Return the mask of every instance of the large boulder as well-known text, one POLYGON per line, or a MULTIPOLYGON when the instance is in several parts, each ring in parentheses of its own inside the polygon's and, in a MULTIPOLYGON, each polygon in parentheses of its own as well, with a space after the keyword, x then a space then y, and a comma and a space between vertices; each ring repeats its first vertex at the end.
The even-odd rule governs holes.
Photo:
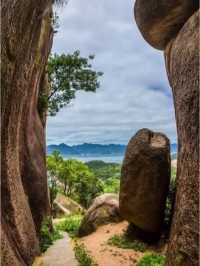
POLYGON ((118 222, 122 220, 119 213, 119 203, 118 194, 107 193, 97 197, 93 202, 91 206, 86 213, 79 229, 79 236, 85 236, 93 232, 97 229, 98 226, 109 223, 114 222, 118 222))
POLYGON ((51 24, 52 10, 52 1, 48 0, 41 0, 39 4, 32 0, 27 1, 25 0, 17 1, 7 0, 2 2, 2 54, 1 83, 2 87, 1 94, 2 99, 1 114, 1 122, 2 126, 1 137, 1 151, 2 155, 1 166, 1 229, 2 233, 1 242, 1 263, 5 266, 23 266, 32 265, 35 256, 40 254, 38 237, 42 222, 45 216, 50 214, 46 170, 45 131, 43 122, 38 110, 38 96, 41 92, 41 87, 42 77, 46 71, 45 66, 47 62, 52 42, 53 33, 51 24))
POLYGON ((173 219, 168 252, 168 265, 185 266, 195 266, 199 264, 199 177, 199 10, 187 21, 175 39, 169 43, 165 52, 166 64, 169 80, 173 90, 174 100, 175 105, 179 148, 177 171, 177 190, 175 206, 175 211, 173 219))
POLYGON ((169 41, 176 36, 176 35, 190 16, 199 8, 199 0, 167 0, 169 1, 163 0, 136 0, 134 10, 136 22, 145 40, 151 44, 154 47, 158 49, 164 50, 169 41))
POLYGON ((176 199, 174 207, 174 213, 167 256, 167 265, 172 266, 197 266, 199 263, 199 230, 198 226, 199 222, 199 123, 199 0, 172 0, 168 1, 162 0, 136 0, 135 9, 135 16, 137 24, 142 34, 146 41, 156 48, 165 50, 166 66, 170 83, 173 93, 177 126, 178 143, 177 180, 176 199))
POLYGON ((139 229, 152 235, 158 236, 160 235, 163 223, 166 199, 168 193, 170 178, 170 143, 168 138, 163 134, 159 133, 155 133, 147 129, 140 129, 130 141, 128 145, 122 167, 119 204, 121 216, 130 222, 139 229))

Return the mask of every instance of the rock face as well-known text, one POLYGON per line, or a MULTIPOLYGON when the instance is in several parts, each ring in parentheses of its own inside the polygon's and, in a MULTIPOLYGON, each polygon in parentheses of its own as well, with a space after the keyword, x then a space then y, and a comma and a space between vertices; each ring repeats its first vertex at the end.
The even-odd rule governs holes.
POLYGON ((170 43, 165 50, 166 64, 169 78, 173 91, 177 124, 178 132, 179 151, 178 158, 178 185, 175 206, 175 213, 173 219, 173 224, 171 232, 171 239, 168 251, 169 265, 188 266, 198 265, 198 258, 199 220, 199 75, 199 12, 197 12, 187 21, 177 36, 175 40, 170 43))
POLYGON ((176 117, 179 149, 178 150, 177 177, 177 190, 168 251, 167 256, 167 265, 172 266, 197 266, 199 263, 199 231, 198 227, 199 219, 199 203, 198 199, 199 195, 199 38, 199 2, 194 0, 174 1, 164 1, 150 0, 152 1, 137 0, 135 7, 135 15, 137 23, 145 39, 156 48, 165 50, 166 66, 170 83, 173 93, 176 117), (166 24, 166 17, 170 17, 173 13, 177 15, 166 24), (163 7, 162 16, 158 11, 155 15, 155 6, 158 10, 163 7), (179 6, 175 12, 173 4, 179 6), (154 33, 152 35, 152 28, 154 33))
POLYGON ((122 167, 120 190, 120 213, 122 217, 130 222, 143 231, 149 233, 159 236, 163 225, 166 197, 168 192, 170 179, 170 144, 168 138, 164 135, 160 133, 155 133, 147 129, 142 129, 137 132, 135 136, 129 141, 122 167))
POLYGON ((1 144, 2 160, 1 169, 2 173, 1 188, 1 224, 2 230, 1 247, 2 265, 18 265, 22 266, 27 265, 31 265, 35 256, 39 254, 38 234, 43 217, 49 213, 49 207, 45 161, 45 134, 42 120, 38 112, 38 95, 41 89, 41 83, 42 77, 45 72, 45 68, 52 41, 52 26, 51 28, 52 1, 48 0, 42 0, 39 4, 33 0, 28 1, 24 0, 18 1, 8 0, 2 2, 2 67, 1 71, 2 99, 1 111, 2 117, 2 140, 1 144))
POLYGON ((113 222, 118 222, 122 220, 122 219, 119 214, 119 204, 118 195, 114 194, 107 193, 95 198, 91 206, 86 213, 79 229, 79 236, 85 236, 93 232, 97 229, 98 226, 113 222))
POLYGON ((169 1, 163 0, 136 0, 134 10, 136 22, 145 40, 151 44, 155 48, 163 50, 171 39, 174 38, 185 22, 199 7, 199 0, 167 0, 169 1))

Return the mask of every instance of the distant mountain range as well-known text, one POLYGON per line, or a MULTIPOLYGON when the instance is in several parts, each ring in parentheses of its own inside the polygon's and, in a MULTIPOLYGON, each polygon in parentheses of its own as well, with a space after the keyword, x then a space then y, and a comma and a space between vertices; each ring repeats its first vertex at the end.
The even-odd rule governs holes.
MULTIPOLYGON (((63 143, 62 144, 56 145, 55 144, 47 146, 47 153, 50 154, 55 150, 59 151, 62 155, 79 156, 99 156, 124 155, 126 149, 126 145, 118 144, 109 144, 107 145, 99 144, 85 143, 80 145, 76 145, 70 146, 63 143)), ((177 144, 173 143, 175 144, 171 144, 171 152, 172 154, 177 152, 177 144)))

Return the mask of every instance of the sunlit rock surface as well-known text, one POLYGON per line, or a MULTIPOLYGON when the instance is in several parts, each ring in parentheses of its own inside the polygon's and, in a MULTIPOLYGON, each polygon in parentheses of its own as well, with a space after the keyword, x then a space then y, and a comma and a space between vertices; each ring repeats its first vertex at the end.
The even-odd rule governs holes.
POLYGON ((93 232, 101 225, 114 222, 118 222, 122 220, 122 219, 119 214, 119 202, 118 195, 110 193, 107 193, 102 195, 95 198, 92 204, 86 213, 79 229, 79 236, 84 236, 89 234, 93 232))

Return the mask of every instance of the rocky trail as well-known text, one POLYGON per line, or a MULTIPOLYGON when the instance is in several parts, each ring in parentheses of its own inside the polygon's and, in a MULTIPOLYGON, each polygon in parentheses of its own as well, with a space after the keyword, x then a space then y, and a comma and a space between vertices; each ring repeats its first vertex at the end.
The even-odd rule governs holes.
POLYGON ((127 227, 128 223, 126 222, 123 222, 115 224, 110 224, 99 227, 96 232, 93 233, 88 236, 84 237, 80 240, 85 246, 88 252, 91 256, 98 266, 131 266, 135 265, 138 260, 143 256, 143 253, 138 251, 134 251, 133 249, 123 249, 107 244, 108 239, 114 235, 117 234, 122 234, 127 227))
POLYGON ((63 238, 58 240, 51 246, 49 248, 41 257, 37 259, 33 266, 77 266, 78 264, 75 258, 75 257, 72 244, 71 245, 71 240, 68 235, 67 233, 63 233, 63 238))
MULTIPOLYGON (((144 253, 133 249, 124 249, 108 244, 108 240, 113 236, 123 234, 127 228, 128 222, 124 221, 119 223, 112 223, 105 225, 99 227, 96 231, 89 235, 81 238, 77 240, 79 244, 83 244, 87 252, 87 253, 98 266, 135 266, 139 260, 143 257, 144 253)), ((63 238, 55 241, 53 245, 49 247, 47 251, 40 257, 35 260, 33 266, 79 266, 74 254, 72 241, 67 233, 63 233, 63 238)), ((155 251, 158 247, 152 247, 145 250, 145 252, 150 251, 148 252, 155 251)))

